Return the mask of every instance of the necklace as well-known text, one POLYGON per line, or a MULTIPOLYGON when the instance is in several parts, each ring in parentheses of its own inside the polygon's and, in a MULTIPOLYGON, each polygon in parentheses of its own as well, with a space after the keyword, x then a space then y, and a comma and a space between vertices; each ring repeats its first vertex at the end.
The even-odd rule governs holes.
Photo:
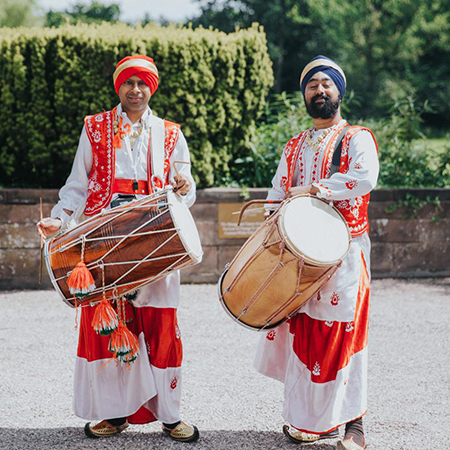
POLYGON ((305 140, 306 144, 310 147, 311 147, 315 154, 318 150, 319 150, 322 143, 328 136, 328 135, 338 127, 340 122, 338 122, 338 123, 327 129, 317 138, 316 142, 313 142, 312 137, 313 131, 316 129, 312 128, 308 129, 305 140))
POLYGON ((133 148, 136 140, 141 134, 144 128, 142 123, 141 122, 139 128, 135 131, 131 133, 129 133, 129 137, 130 143, 131 148, 133 148))
POLYGON ((134 145, 136 140, 142 133, 144 126, 140 120, 140 125, 137 130, 130 133, 131 128, 129 124, 126 124, 123 128, 122 123, 122 117, 118 117, 113 122, 113 126, 114 134, 119 136, 121 140, 125 138, 126 134, 129 137, 131 149, 134 145))
POLYGON ((313 152, 316 153, 319 149, 323 141, 327 138, 330 133, 334 128, 334 126, 329 128, 317 138, 315 142, 313 141, 312 136, 312 135, 314 128, 310 128, 307 132, 305 140, 307 145, 312 148, 313 152))

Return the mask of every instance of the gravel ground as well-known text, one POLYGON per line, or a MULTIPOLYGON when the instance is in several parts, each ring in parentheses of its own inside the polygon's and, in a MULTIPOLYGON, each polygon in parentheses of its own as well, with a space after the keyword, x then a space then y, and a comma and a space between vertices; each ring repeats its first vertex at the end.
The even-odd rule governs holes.
MULTIPOLYGON (((122 435, 104 440, 85 439, 82 429, 84 422, 73 415, 71 408, 74 360, 77 340, 74 310, 66 306, 54 291, 0 292, 0 343, 3 355, 0 373, 0 449, 179 449, 184 445, 198 449, 288 449, 333 450, 337 441, 299 446, 289 442, 281 432, 282 385, 257 373, 251 366, 259 334, 236 325, 225 313, 218 303, 215 285, 183 285, 179 314, 184 343, 184 365, 182 414, 185 419, 196 424, 201 431, 201 439, 195 444, 174 443, 162 435, 158 423, 131 427, 122 435)), ((385 450, 450 449, 450 440, 446 432, 450 421, 450 324, 450 279, 432 280, 385 280, 373 281, 370 335, 369 411, 365 418, 369 450, 385 450)))

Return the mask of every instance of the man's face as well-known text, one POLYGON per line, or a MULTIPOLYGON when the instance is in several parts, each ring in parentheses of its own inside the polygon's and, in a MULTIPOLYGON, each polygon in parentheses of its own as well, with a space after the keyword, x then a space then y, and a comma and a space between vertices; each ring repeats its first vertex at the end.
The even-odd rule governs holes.
POLYGON ((323 72, 317 72, 307 83, 304 96, 307 110, 311 117, 316 118, 328 119, 335 116, 339 109, 340 103, 339 90, 331 78, 323 72))
POLYGON ((137 113, 144 112, 148 105, 151 95, 150 87, 146 84, 138 76, 134 75, 120 85, 119 90, 119 96, 122 107, 125 112, 132 113, 137 113))

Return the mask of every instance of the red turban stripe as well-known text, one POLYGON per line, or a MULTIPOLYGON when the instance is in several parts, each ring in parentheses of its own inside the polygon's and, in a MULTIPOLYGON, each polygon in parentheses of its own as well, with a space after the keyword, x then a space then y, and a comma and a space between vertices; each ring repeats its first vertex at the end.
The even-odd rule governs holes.
POLYGON ((152 58, 141 55, 136 55, 134 56, 129 56, 124 58, 117 64, 116 69, 113 75, 114 85, 116 93, 118 94, 120 85, 134 75, 138 76, 142 81, 150 87, 152 96, 158 87, 158 82, 159 78, 157 69, 152 58))

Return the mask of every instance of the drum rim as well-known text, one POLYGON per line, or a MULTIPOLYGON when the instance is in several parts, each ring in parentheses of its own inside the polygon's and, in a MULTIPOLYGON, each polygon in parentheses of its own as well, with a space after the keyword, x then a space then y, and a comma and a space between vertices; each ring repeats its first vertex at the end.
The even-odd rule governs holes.
POLYGON ((46 241, 44 245, 44 259, 46 264, 47 270, 50 280, 52 283, 55 289, 60 295, 60 296, 64 302, 72 308, 76 308, 75 307, 65 296, 60 288, 58 283, 56 281, 53 270, 51 266, 50 259, 51 255, 49 255, 49 248, 54 239, 54 237, 52 237, 52 238, 46 241))
MULTIPOLYGON (((203 248, 201 244, 201 241, 197 226, 193 217, 189 210, 188 206, 187 209, 191 216, 191 218, 198 236, 200 245, 200 252, 198 256, 194 254, 190 247, 186 244, 186 240, 182 232, 177 233, 180 240, 186 252, 193 262, 194 263, 189 265, 194 265, 198 264, 202 261, 204 252, 203 253, 203 248)), ((167 189, 167 195, 169 198, 169 194, 175 201, 182 203, 182 200, 177 199, 176 196, 177 194, 171 189, 167 189)), ((169 210, 173 224, 177 227, 174 217, 172 204, 168 201, 169 210)))
POLYGON ((293 197, 284 202, 283 203, 278 212, 277 228, 279 233, 289 250, 296 256, 302 259, 309 264, 321 267, 327 267, 336 265, 345 259, 350 251, 351 243, 351 234, 347 223, 341 212, 335 207, 325 200, 314 195, 308 194, 302 194, 293 197), (348 237, 348 246, 346 251, 341 258, 332 261, 326 262, 319 261, 304 254, 299 250, 294 247, 286 232, 282 218, 282 213, 287 207, 290 202, 301 197, 312 198, 322 202, 333 209, 341 218, 345 226, 348 237))

